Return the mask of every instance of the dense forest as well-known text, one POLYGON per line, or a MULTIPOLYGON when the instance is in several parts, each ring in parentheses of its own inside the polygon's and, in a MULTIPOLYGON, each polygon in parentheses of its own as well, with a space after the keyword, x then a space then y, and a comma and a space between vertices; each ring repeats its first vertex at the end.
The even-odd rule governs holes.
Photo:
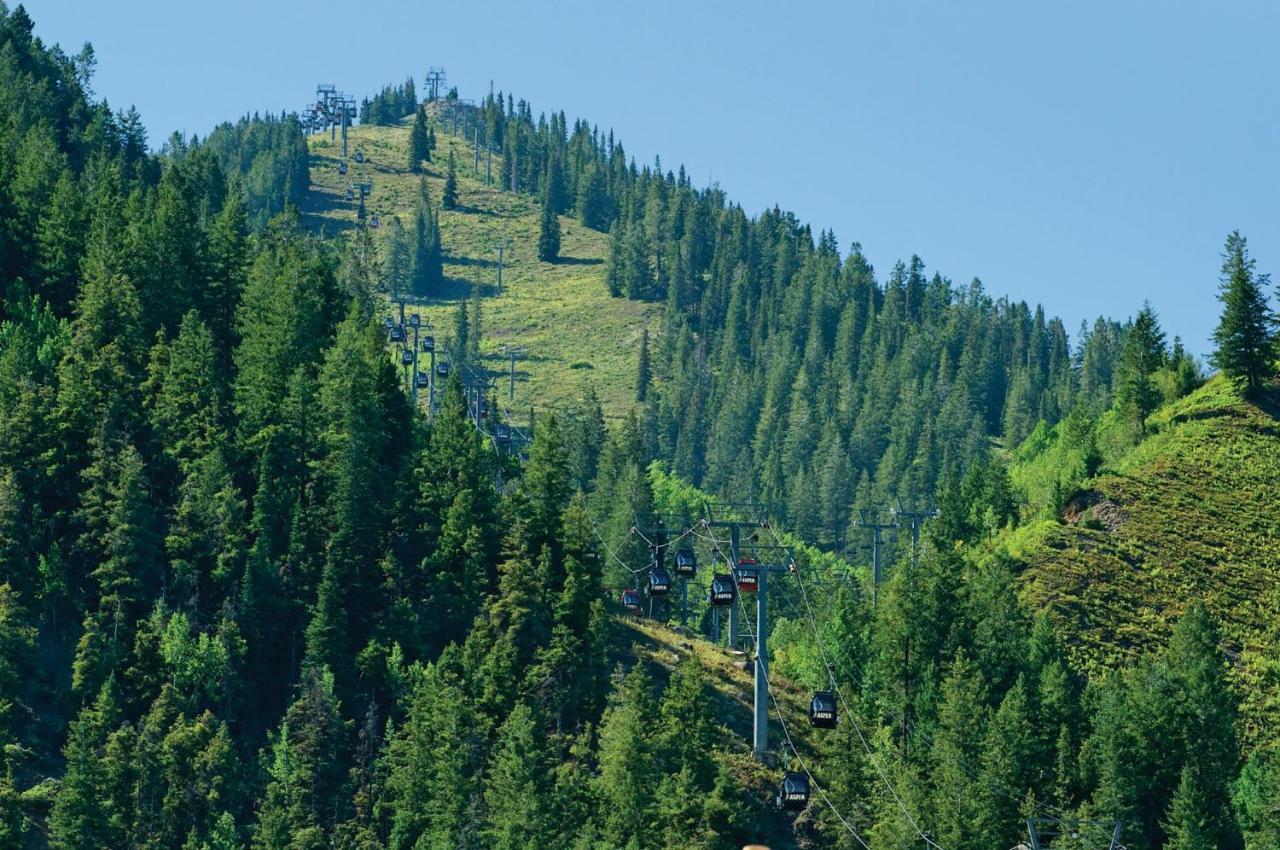
MULTIPOLYGON (((957 477, 984 454, 991 438, 1015 447, 1042 421, 1051 427, 1076 409, 1095 416, 1110 408, 1118 375, 1139 365, 1157 395, 1143 401, 1143 410, 1186 393, 1204 378, 1178 340, 1168 345, 1156 324, 1152 338, 1124 354, 1128 324, 1102 318, 1080 329, 1073 346, 1062 323, 1038 307, 989 296, 978 279, 959 287, 913 257, 880 280, 855 243, 843 258, 833 233, 818 234, 777 207, 753 219, 716 188, 696 190, 684 172, 663 172, 660 160, 639 170, 619 141, 582 120, 569 127, 563 112, 534 119, 530 105, 498 93, 469 114, 480 142, 502 152, 502 186, 536 194, 546 207, 611 234, 605 282, 616 296, 666 302, 663 334, 640 378, 647 450, 697 486, 771 504, 777 520, 825 546, 847 551, 862 537, 852 526, 861 509, 928 501, 941 483, 957 477)), ((1154 311, 1137 304, 1148 322, 1156 322, 1154 311)))
MULTIPOLYGON (((1188 605, 1170 639, 1124 671, 1086 676, 1048 620, 1019 601, 1012 560, 990 542, 1039 511, 1055 514, 1079 485, 1146 435, 1152 411, 1193 391, 1206 377, 1146 305, 1128 322, 1099 319, 1072 346, 1060 321, 926 272, 914 257, 880 281, 856 247, 846 254, 779 209, 751 218, 719 192, 655 168, 637 170, 614 139, 493 95, 472 114, 502 158, 505 185, 613 235, 603 282, 619 296, 666 301, 664 325, 643 351, 634 413, 609 430, 597 403, 537 419, 524 465, 499 460, 469 420, 456 371, 432 420, 410 402, 385 347, 383 292, 431 286, 439 272, 441 233, 425 182, 414 224, 375 243, 367 227, 333 238, 307 232, 295 207, 308 182, 306 143, 295 116, 249 118, 151 153, 136 112, 118 113, 91 95, 92 51, 72 57, 37 40, 25 9, 0 9, 0 196, 0 846, 20 848, 637 848, 734 848, 760 838, 780 847, 1006 848, 1024 839, 1027 816, 1122 822, 1130 850, 1277 847, 1280 763, 1274 735, 1245 741, 1216 623, 1203 605, 1188 605), (775 671, 805 688, 839 693, 841 724, 778 749, 778 766, 806 772, 815 784, 809 808, 794 818, 772 804, 778 769, 754 764, 712 699, 697 628, 669 666, 639 653, 612 591, 645 570, 650 552, 632 528, 673 513, 691 516, 717 492, 766 501, 772 516, 759 532, 791 544, 798 564, 773 632, 775 671), (938 504, 915 558, 904 546, 872 606, 866 578, 838 560, 856 551, 858 510, 894 497, 938 504)), ((1251 399, 1274 393, 1274 319, 1243 238, 1232 235, 1224 253, 1218 367, 1251 399)), ((1093 825, 1054 848, 1099 846, 1093 825)), ((708 568, 718 543, 707 531, 695 544, 708 568)), ((453 339, 470 330, 463 301, 453 339)))

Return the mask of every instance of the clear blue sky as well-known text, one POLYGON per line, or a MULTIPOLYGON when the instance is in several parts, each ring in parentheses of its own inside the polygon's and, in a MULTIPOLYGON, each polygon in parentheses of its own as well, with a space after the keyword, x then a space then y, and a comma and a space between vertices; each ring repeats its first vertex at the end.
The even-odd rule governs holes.
POLYGON ((1214 298, 1222 241, 1232 228, 1244 232, 1261 271, 1280 271, 1280 115, 1279 4, 1274 2, 879 2, 757 2, 753 0, 537 3, 317 2, 220 2, 33 0, 27 3, 39 36, 72 52, 89 39, 99 59, 95 90, 117 107, 137 105, 157 146, 173 129, 198 132, 250 110, 298 109, 322 80, 360 97, 433 65, 444 66, 463 97, 481 96, 491 81, 542 109, 557 108, 615 130, 639 163, 685 164, 698 184, 715 179, 752 213, 777 203, 848 244, 859 240, 883 277, 895 260, 915 253, 958 284, 980 276, 990 293, 1042 303, 1074 333, 1082 317, 1131 315, 1149 297, 1170 335, 1181 333, 1193 351, 1204 353, 1219 310, 1214 298))

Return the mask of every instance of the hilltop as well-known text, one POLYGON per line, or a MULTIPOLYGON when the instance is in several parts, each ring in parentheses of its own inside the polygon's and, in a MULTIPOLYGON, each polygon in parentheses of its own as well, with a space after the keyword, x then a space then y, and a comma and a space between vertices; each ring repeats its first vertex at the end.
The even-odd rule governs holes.
MULTIPOLYGON (((374 184, 366 209, 384 221, 398 215, 410 227, 417 202, 420 179, 426 178, 435 204, 439 207, 450 151, 458 163, 459 207, 439 212, 446 282, 444 291, 409 306, 445 337, 451 334, 456 303, 473 297, 478 286, 482 301, 482 357, 487 368, 505 377, 510 362, 499 351, 507 345, 526 349, 517 363, 515 398, 511 410, 552 409, 578 397, 589 383, 599 395, 607 420, 622 416, 634 400, 638 352, 645 324, 655 324, 660 312, 654 304, 611 297, 602 282, 608 235, 583 226, 571 217, 561 216, 562 246, 559 262, 543 263, 537 258, 538 206, 536 198, 485 185, 483 158, 478 178, 470 174, 474 148, 465 140, 452 135, 445 124, 437 124, 437 148, 419 176, 406 167, 410 128, 406 122, 400 126, 355 126, 348 131, 350 152, 362 151, 364 163, 348 159, 349 173, 340 175, 341 142, 321 133, 307 138, 311 156, 311 188, 303 209, 305 223, 316 232, 332 234, 356 227, 356 203, 345 200, 347 183, 368 179, 374 184), (497 288, 497 253, 492 246, 508 238, 512 247, 505 253, 502 292, 497 288)), ((501 174, 501 157, 494 156, 493 174, 501 174)), ((505 381, 500 383, 503 404, 507 403, 505 381)))

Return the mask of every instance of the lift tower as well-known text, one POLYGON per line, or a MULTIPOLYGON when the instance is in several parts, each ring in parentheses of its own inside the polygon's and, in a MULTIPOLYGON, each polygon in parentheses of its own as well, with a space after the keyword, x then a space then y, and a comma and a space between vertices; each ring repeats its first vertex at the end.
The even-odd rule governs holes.
POLYGON ((430 67, 426 74, 424 80, 429 93, 429 100, 435 101, 439 96, 439 92, 447 79, 447 75, 443 67, 430 67))
POLYGON ((497 240, 491 245, 491 249, 498 253, 497 284, 498 294, 502 295, 505 253, 512 248, 512 241, 508 236, 497 240))
MULTIPOLYGON (((761 546, 753 543, 752 549, 757 561, 749 567, 757 576, 756 607, 753 719, 753 753, 757 760, 764 762, 768 747, 768 704, 769 700, 768 671, 768 574, 791 572, 794 568, 790 551, 784 546, 761 546)), ((736 582, 741 574, 741 533, 743 529, 751 530, 753 539, 758 536, 758 530, 769 528, 768 514, 763 505, 753 504, 746 505, 707 505, 705 525, 710 528, 728 528, 730 535, 731 556, 736 582), (739 516, 752 517, 744 521, 739 516)), ((736 636, 736 604, 731 607, 730 638, 732 644, 736 636)))
POLYGON ((898 528, 892 516, 889 523, 880 522, 881 510, 873 508, 860 509, 859 527, 871 530, 872 566, 872 605, 876 604, 878 588, 882 578, 882 554, 884 541, 881 532, 885 530, 898 528))

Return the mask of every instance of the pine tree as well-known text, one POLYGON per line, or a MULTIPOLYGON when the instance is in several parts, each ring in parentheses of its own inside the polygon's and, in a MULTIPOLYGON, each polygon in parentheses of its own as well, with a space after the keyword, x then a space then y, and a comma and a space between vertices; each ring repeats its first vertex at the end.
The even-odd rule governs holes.
POLYGON ((521 850, 525 848, 549 846, 554 834, 554 813, 547 784, 552 764, 533 712, 526 704, 517 704, 499 731, 488 772, 485 794, 487 817, 483 829, 488 846, 496 850, 521 850))
POLYGON ((561 237, 559 220, 549 199, 544 199, 540 222, 538 252, 539 259, 544 262, 553 263, 558 259, 561 241, 561 237))
POLYGON ((483 769, 482 730, 474 710, 461 686, 455 647, 443 654, 438 662, 423 669, 414 688, 404 720, 387 747, 388 776, 384 801, 390 812, 388 847, 392 850, 412 850, 423 847, 458 847, 471 845, 483 769))
POLYGON ((94 850, 98 848, 125 846, 122 825, 112 821, 112 812, 104 803, 102 797, 107 789, 107 766, 103 758, 103 751, 109 735, 119 723, 119 708, 114 681, 109 678, 103 685, 94 702, 86 705, 72 724, 65 749, 66 769, 49 818, 52 846, 58 850, 94 850))
POLYGON ((1160 400, 1160 394, 1154 379, 1155 373, 1164 365, 1166 356, 1165 337, 1154 310, 1149 303, 1145 303, 1126 333, 1117 373, 1116 404, 1127 420, 1141 432, 1145 432, 1145 419, 1154 411, 1160 400))
POLYGON ((1217 850, 1221 847, 1213 833, 1208 803, 1200 787, 1200 780, 1189 765, 1183 767, 1177 789, 1170 803, 1167 818, 1163 825, 1168 838, 1164 846, 1166 850, 1217 850))
POLYGON ((601 825, 615 847, 626 847, 631 840, 642 840, 651 827, 656 799, 658 765, 652 756, 657 716, 648 676, 640 663, 617 685, 600 727, 598 793, 604 805, 600 809, 601 825))
POLYGON ((624 293, 626 271, 624 249, 624 225, 618 220, 614 220, 609 232, 609 245, 605 267, 605 282, 611 297, 621 297, 624 293))
POLYGON ((383 264, 385 288, 393 302, 403 301, 413 283, 414 265, 414 244, 398 216, 392 216, 388 225, 388 238, 384 244, 385 256, 383 264))
POLYGON ((288 709, 274 738, 267 767, 270 779, 258 815, 258 829, 254 846, 263 850, 278 848, 320 848, 326 846, 324 838, 343 815, 346 780, 344 762, 348 729, 341 716, 332 675, 322 667, 312 667, 304 671, 297 698, 288 709))
POLYGON ((447 210, 455 210, 458 205, 458 191, 455 154, 451 147, 449 154, 446 176, 442 198, 442 207, 447 210))
POLYGON ((1246 239, 1236 231, 1228 236, 1225 246, 1218 298, 1223 304, 1223 312, 1213 336, 1216 348, 1210 360, 1250 398, 1257 397, 1265 382, 1276 373, 1277 347, 1277 318, 1269 308, 1266 291, 1270 276, 1254 272, 1256 261, 1249 256, 1246 239))
POLYGON ((237 341, 235 322, 236 307, 241 298, 247 281, 250 253, 247 248, 248 232, 246 197, 241 189, 235 187, 229 194, 213 223, 209 239, 209 255, 208 282, 201 292, 201 309, 212 334, 218 355, 218 365, 223 374, 230 373, 232 352, 237 341))
POLYGON ((421 107, 415 110, 415 118, 410 137, 408 159, 408 167, 411 172, 418 173, 422 170, 422 163, 430 160, 430 143, 425 112, 421 107))
POLYGON ((443 282, 443 262, 440 232, 438 218, 431 204, 425 180, 420 187, 420 194, 414 229, 413 266, 413 293, 419 297, 426 297, 436 292, 443 282))
POLYGON ((649 336, 647 325, 643 330, 638 361, 635 396, 638 402, 644 402, 647 398, 651 377, 650 371, 649 336))
POLYGON ((608 192, 604 169, 593 162, 587 168, 586 172, 579 177, 576 204, 579 219, 583 226, 598 230, 604 230, 609 224, 610 213, 608 192))

